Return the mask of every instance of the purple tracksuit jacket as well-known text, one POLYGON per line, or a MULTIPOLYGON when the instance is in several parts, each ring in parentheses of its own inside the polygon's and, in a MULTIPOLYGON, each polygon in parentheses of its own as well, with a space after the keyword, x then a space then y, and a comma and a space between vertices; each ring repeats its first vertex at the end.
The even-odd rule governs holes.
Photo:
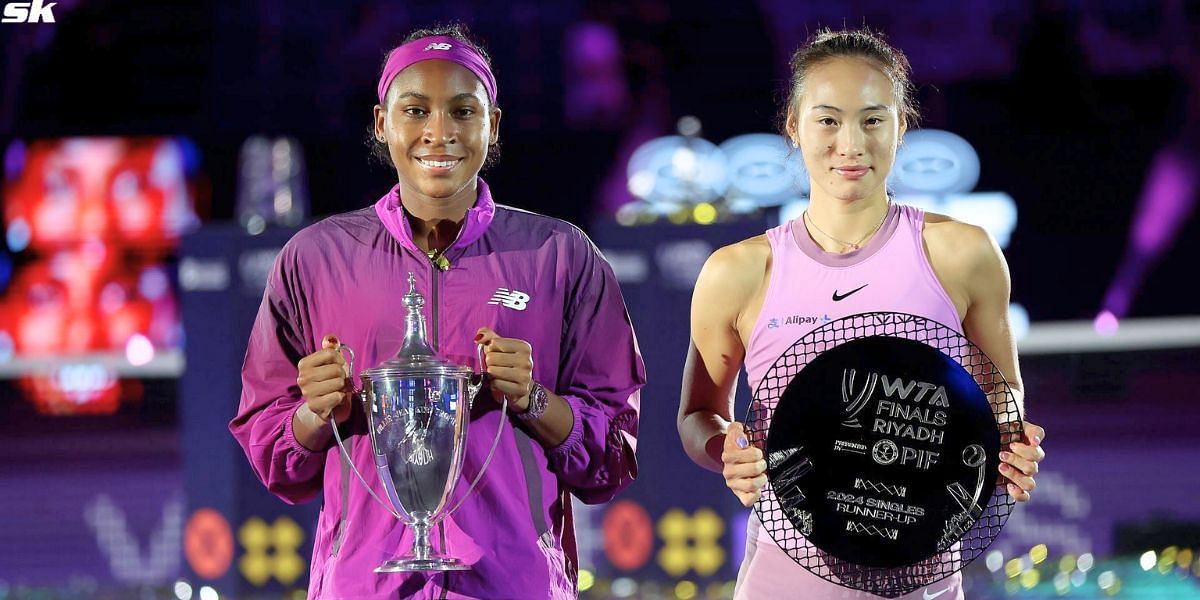
MULTIPOLYGON (((644 368, 620 291, 611 268, 583 232, 563 221, 495 204, 481 179, 477 203, 468 213, 460 237, 445 254, 451 267, 441 271, 414 245, 398 199, 398 185, 374 207, 334 216, 300 231, 278 254, 251 334, 242 373, 243 387, 239 411, 229 426, 259 478, 274 493, 289 503, 306 502, 324 492, 311 565, 309 597, 323 599, 430 598, 576 598, 576 561, 570 494, 588 503, 604 503, 629 484, 636 475, 635 453, 640 389, 645 383, 644 368), (570 434, 560 446, 546 449, 511 418, 506 420, 496 454, 475 491, 455 514, 433 529, 432 542, 473 566, 470 571, 430 574, 375 574, 374 567, 409 550, 412 532, 376 503, 342 464, 335 444, 315 453, 298 444, 291 429, 292 415, 303 402, 296 381, 298 360, 319 349, 323 335, 333 333, 356 352, 355 374, 392 358, 402 345, 404 310, 400 303, 411 270, 426 301, 427 335, 440 356, 478 369, 473 338, 479 326, 490 326, 501 336, 524 339, 532 345, 535 379, 567 400, 575 416, 570 434)), ((475 402, 457 500, 482 466, 500 422, 499 406, 485 389, 475 402)), ((344 425, 353 461, 383 498, 360 417, 344 425)))

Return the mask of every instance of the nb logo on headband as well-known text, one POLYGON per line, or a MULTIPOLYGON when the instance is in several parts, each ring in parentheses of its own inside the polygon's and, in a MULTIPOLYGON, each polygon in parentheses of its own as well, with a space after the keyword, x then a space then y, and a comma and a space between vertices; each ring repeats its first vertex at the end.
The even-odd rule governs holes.
POLYGON ((426 46, 423 51, 435 50, 444 51, 450 50, 453 46, 449 43, 440 43, 434 42, 426 46))

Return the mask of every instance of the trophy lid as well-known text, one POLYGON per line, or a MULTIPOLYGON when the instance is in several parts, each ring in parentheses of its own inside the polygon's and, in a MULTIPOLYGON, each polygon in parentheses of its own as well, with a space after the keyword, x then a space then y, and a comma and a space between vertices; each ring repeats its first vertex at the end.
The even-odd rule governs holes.
POLYGON ((426 299, 415 290, 415 277, 411 271, 408 275, 410 290, 402 297, 402 303, 406 310, 405 321, 405 336, 401 347, 396 356, 374 368, 363 371, 360 376, 365 379, 378 380, 399 377, 455 376, 469 376, 475 372, 469 367, 457 364, 436 356, 427 341, 426 335, 425 318, 421 311, 426 299))

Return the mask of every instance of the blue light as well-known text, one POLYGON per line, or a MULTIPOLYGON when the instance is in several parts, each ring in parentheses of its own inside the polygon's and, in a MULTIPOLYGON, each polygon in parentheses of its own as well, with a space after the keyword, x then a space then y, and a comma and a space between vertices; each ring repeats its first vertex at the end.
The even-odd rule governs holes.
POLYGON ((0 253, 0 292, 4 291, 7 287, 11 279, 13 271, 13 267, 12 260, 7 253, 0 253))
POLYGON ((912 131, 906 134, 897 152, 896 159, 887 179, 888 187, 898 195, 907 194, 944 194, 967 193, 973 190, 979 179, 980 169, 979 157, 970 143, 963 138, 949 131, 929 129, 912 131))
POLYGON ((720 147, 727 157, 730 183, 727 199, 748 198, 760 206, 775 206, 808 194, 809 188, 809 178, 799 151, 791 149, 785 138, 776 134, 759 133, 737 136, 722 143, 720 147))
POLYGON ((633 153, 628 164, 627 173, 630 190, 635 196, 653 203, 682 203, 691 204, 716 200, 724 194, 729 184, 726 156, 716 145, 704 139, 667 136, 654 139, 642 145, 633 153))
POLYGON ((12 221, 6 232, 6 241, 9 248, 14 253, 23 251, 29 244, 31 240, 31 230, 28 223, 23 218, 17 218, 12 221))
POLYGON ((21 140, 14 140, 8 147, 5 152, 4 161, 4 175, 6 181, 13 181, 17 179, 23 171, 25 167, 26 157, 26 146, 21 140))

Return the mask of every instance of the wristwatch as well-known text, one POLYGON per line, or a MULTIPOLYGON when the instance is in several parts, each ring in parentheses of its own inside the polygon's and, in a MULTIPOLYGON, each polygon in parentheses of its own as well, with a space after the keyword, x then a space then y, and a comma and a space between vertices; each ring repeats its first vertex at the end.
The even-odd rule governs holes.
POLYGON ((546 388, 539 383, 534 382, 529 396, 529 402, 526 412, 516 413, 517 418, 526 423, 531 423, 539 420, 546 410, 549 404, 549 396, 546 388))

